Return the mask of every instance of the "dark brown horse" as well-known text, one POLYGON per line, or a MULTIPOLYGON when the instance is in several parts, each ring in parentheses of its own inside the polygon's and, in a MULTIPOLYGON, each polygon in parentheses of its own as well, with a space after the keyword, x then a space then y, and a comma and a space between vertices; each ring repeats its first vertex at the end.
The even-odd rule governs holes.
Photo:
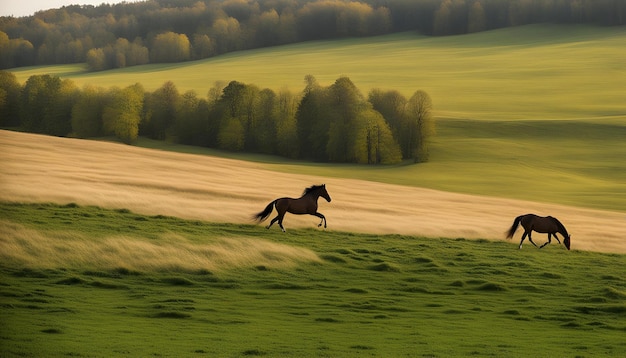
POLYGON ((286 197, 277 199, 268 204, 264 210, 253 216, 255 220, 261 222, 268 218, 275 206, 278 214, 275 218, 273 218, 267 228, 268 229, 277 221, 283 232, 285 232, 282 222, 285 214, 287 212, 294 214, 310 214, 322 218, 318 228, 323 224, 325 229, 327 226, 325 216, 317 211, 318 207, 317 201, 320 196, 324 198, 330 203, 331 199, 326 189, 325 184, 321 185, 315 185, 305 189, 302 197, 296 199, 286 197))
POLYGON ((533 241, 531 237, 531 232, 534 231, 540 233, 548 233, 548 241, 538 248, 542 248, 551 242, 552 235, 559 243, 561 243, 556 234, 558 231, 564 238, 563 242, 568 251, 570 248, 570 236, 562 223, 557 219, 551 216, 545 217, 541 217, 534 214, 527 214, 516 217, 508 232, 507 239, 512 238, 520 222, 525 231, 522 237, 519 246, 521 250, 524 239, 528 236, 529 241, 535 246, 538 247, 533 241))

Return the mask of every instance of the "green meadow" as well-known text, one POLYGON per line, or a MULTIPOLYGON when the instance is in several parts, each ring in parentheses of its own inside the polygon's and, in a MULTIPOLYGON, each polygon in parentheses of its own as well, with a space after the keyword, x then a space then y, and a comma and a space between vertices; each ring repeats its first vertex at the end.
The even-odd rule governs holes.
MULTIPOLYGON (((154 90, 170 79, 180 91, 194 90, 203 96, 218 81, 235 80, 277 90, 285 88, 297 93, 304 88, 304 75, 313 74, 322 85, 329 85, 341 75, 349 76, 365 96, 372 88, 395 89, 409 97, 417 89, 425 90, 432 97, 438 130, 431 151, 431 160, 427 164, 377 168, 345 165, 318 165, 252 155, 241 155, 198 149, 197 152, 265 162, 270 168, 280 171, 355 178, 474 194, 515 198, 621 211, 626 207, 626 146, 622 144, 626 133, 626 61, 626 32, 624 27, 571 26, 542 24, 510 28, 462 36, 428 37, 407 33, 370 38, 304 43, 278 47, 238 52, 201 61, 171 64, 141 66, 95 73, 85 72, 81 64, 17 69, 13 71, 21 82, 33 74, 49 73, 73 80, 79 85, 125 86, 139 81, 148 90, 154 90)), ((140 141, 140 145, 172 150, 195 151, 165 143, 140 141)))
POLYGON ((622 27, 566 26, 543 24, 509 28, 469 35, 442 37, 427 37, 412 33, 404 33, 375 37, 313 42, 238 52, 194 62, 137 66, 117 70, 89 73, 82 64, 24 68, 17 68, 12 71, 22 81, 35 74, 49 73, 73 80, 80 86, 90 83, 104 87, 130 85, 138 82, 151 92, 171 79, 181 92, 193 90, 204 96, 216 81, 238 81, 276 90, 286 88, 293 92, 301 92, 305 87, 304 76, 314 75, 322 85, 331 85, 339 76, 348 76, 365 96, 373 88, 394 89, 409 97, 417 90, 425 90, 432 98, 437 117, 485 119, 560 119, 624 117, 624 83, 626 79, 625 49, 626 29, 622 27))
MULTIPOLYGON (((461 357, 611 357, 626 356, 626 255, 566 250, 555 242, 540 251, 528 244, 518 251, 516 242, 364 234, 302 229, 283 233, 258 226, 192 221, 159 215, 147 217, 122 208, 114 210, 74 205, 0 203, 0 357, 78 357, 145 356, 224 357, 262 356, 273 357, 461 357)), ((142 66, 97 73, 86 73, 81 65, 13 69, 20 82, 35 74, 51 73, 83 85, 124 86, 139 82, 152 91, 171 79, 180 91, 193 90, 203 95, 218 81, 239 81, 277 90, 301 91, 308 73, 327 86, 340 76, 348 76, 365 95, 373 88, 395 89, 408 96, 420 88, 431 95, 438 127, 429 162, 420 165, 372 166, 307 163, 267 156, 224 152, 141 139, 137 146, 251 160, 271 170, 328 177, 353 178, 466 193, 514 198, 618 211, 626 211, 626 91, 626 32, 624 27, 561 26, 541 24, 460 36, 433 38, 407 33, 371 38, 306 43, 240 52, 196 62, 142 66)))
POLYGON ((0 315, 3 325, 0 341, 3 357, 44 356, 102 357, 121 356, 233 357, 256 356, 279 357, 451 357, 460 356, 555 357, 614 357, 626 355, 626 300, 625 255, 566 250, 555 243, 541 250, 528 245, 517 251, 517 242, 455 239, 438 239, 392 235, 379 236, 307 229, 293 230, 286 234, 258 226, 188 221, 166 216, 142 216, 123 209, 115 210, 71 205, 2 203, 0 209, 3 219, 0 256, 0 315))

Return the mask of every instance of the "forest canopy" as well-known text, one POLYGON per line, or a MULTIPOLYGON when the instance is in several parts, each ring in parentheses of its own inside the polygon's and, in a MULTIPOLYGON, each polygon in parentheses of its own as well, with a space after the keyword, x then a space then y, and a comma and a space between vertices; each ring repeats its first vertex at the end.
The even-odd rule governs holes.
POLYGON ((94 71, 160 62, 175 62, 207 58, 233 51, 313 40, 371 36, 406 31, 416 31, 423 34, 437 36, 468 33, 533 23, 590 23, 607 26, 626 25, 626 1, 620 0, 364 0, 357 1, 328 0, 149 0, 129 3, 90 5, 75 5, 38 12, 28 17, 0 17, 0 69, 34 65, 85 63, 94 71))
POLYGON ((311 74, 305 77, 306 86, 301 93, 292 93, 286 90, 278 92, 235 81, 214 84, 203 98, 194 91, 180 93, 173 82, 168 81, 153 92, 146 92, 140 83, 123 88, 115 87, 106 89, 89 85, 80 90, 72 81, 49 75, 33 75, 21 86, 14 74, 0 70, 0 127, 18 127, 29 132, 83 138, 113 136, 125 143, 132 144, 141 136, 183 144, 208 147, 224 150, 272 154, 290 158, 326 162, 373 164, 391 164, 406 160, 421 162, 428 160, 428 148, 435 129, 431 100, 426 92, 419 90, 409 99, 394 91, 375 89, 366 98, 348 77, 341 77, 329 86, 321 86, 311 74))

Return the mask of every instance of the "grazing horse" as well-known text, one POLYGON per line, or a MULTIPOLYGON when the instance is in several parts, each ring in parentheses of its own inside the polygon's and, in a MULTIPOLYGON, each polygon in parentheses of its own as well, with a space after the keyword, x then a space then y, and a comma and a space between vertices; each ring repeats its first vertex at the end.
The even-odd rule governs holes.
POLYGON ((264 221, 272 212, 274 207, 276 208, 278 215, 274 218, 271 221, 267 228, 268 229, 277 221, 283 232, 285 232, 282 222, 285 214, 287 212, 294 214, 307 214, 316 216, 322 219, 318 227, 320 227, 323 223, 325 229, 327 226, 325 216, 317 211, 318 206, 317 201, 320 196, 324 198, 330 203, 331 199, 326 189, 325 184, 322 185, 314 185, 304 190, 302 197, 296 199, 285 197, 277 199, 268 204, 264 210, 253 216, 253 218, 259 222, 264 221))
POLYGON ((524 239, 528 236, 529 241, 535 246, 538 247, 533 241, 531 237, 531 232, 534 231, 540 233, 548 233, 548 241, 538 248, 542 248, 551 242, 552 235, 559 243, 561 243, 556 234, 558 231, 564 238, 563 242, 568 251, 570 248, 570 236, 562 223, 557 219, 551 216, 545 217, 541 217, 534 214, 527 214, 516 217, 508 232, 507 239, 512 238, 520 222, 525 231, 522 237, 519 246, 521 250, 524 239))

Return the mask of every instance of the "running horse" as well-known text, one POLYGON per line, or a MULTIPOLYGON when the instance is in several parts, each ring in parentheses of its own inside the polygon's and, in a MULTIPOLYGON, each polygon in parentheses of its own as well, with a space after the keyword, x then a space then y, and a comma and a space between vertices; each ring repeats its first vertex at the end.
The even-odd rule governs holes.
POLYGON ((530 242, 537 247, 537 246, 533 241, 531 237, 531 232, 534 231, 540 233, 548 233, 548 241, 538 248, 542 248, 551 242, 552 235, 559 243, 561 243, 556 234, 556 233, 560 233, 564 238, 563 242, 566 248, 570 250, 570 236, 562 223, 557 219, 551 216, 541 217, 534 214, 527 214, 516 217, 511 227, 508 232, 507 239, 512 238, 520 223, 525 231, 522 237, 519 245, 519 249, 522 249, 522 244, 527 235, 530 242))
POLYGON ((319 217, 321 221, 318 227, 324 224, 324 228, 328 227, 325 216, 317 211, 318 207, 317 201, 320 196, 324 198, 328 202, 332 201, 326 189, 325 184, 321 185, 314 185, 305 189, 302 196, 296 199, 287 197, 279 198, 268 204, 264 210, 252 217, 259 222, 266 220, 272 212, 275 206, 278 215, 273 218, 267 228, 268 229, 277 221, 283 232, 285 232, 283 225, 283 218, 287 212, 298 215, 307 214, 319 217))

